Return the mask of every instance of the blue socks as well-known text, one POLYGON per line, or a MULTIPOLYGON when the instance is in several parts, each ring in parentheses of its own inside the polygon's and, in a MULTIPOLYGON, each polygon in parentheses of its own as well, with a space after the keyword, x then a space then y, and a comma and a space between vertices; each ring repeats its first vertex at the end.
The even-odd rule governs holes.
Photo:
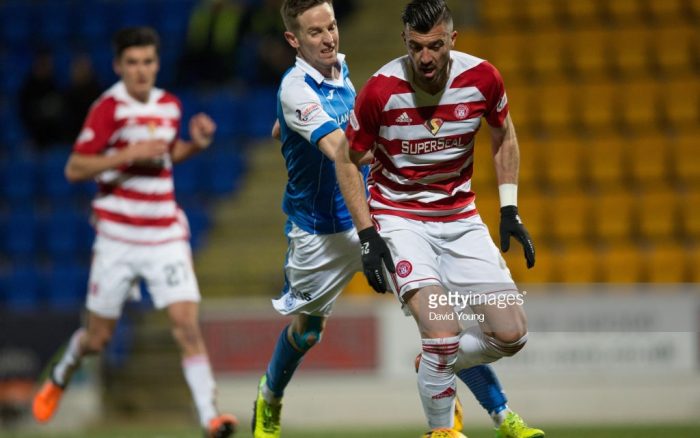
POLYGON ((282 331, 276 345, 266 373, 267 381, 268 386, 277 398, 281 398, 296 369, 301 362, 305 352, 301 352, 295 349, 289 341, 287 335, 290 326, 286 326, 282 331))
POLYGON ((492 368, 487 365, 479 365, 471 368, 460 370, 457 374, 458 378, 466 384, 483 408, 491 415, 501 412, 507 408, 507 400, 500 383, 492 368))

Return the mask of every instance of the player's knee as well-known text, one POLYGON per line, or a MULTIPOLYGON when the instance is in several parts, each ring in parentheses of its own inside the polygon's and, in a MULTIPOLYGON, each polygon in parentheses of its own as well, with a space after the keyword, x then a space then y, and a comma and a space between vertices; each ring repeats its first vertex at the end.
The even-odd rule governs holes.
POLYGON ((324 317, 310 316, 302 328, 298 331, 292 330, 292 336, 295 346, 302 351, 307 351, 320 342, 322 337, 323 329, 323 325, 324 317))
POLYGON ((196 321, 174 321, 172 327, 173 336, 181 346, 195 345, 199 343, 200 337, 200 332, 199 327, 196 321))
POLYGON ((502 357, 508 357, 512 356, 521 350, 525 346, 528 337, 527 332, 499 333, 494 336, 485 336, 485 339, 492 350, 502 357))

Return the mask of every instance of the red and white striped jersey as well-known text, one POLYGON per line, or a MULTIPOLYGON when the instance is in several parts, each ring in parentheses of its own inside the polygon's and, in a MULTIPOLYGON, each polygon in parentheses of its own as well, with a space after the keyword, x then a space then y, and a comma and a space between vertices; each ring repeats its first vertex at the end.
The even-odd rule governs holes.
MULTIPOLYGON (((126 165, 116 169, 104 171, 97 177, 98 193, 92 203, 93 219, 97 233, 106 237, 135 244, 155 244, 190 238, 186 218, 175 201, 171 157, 167 152, 162 158, 149 165, 126 165)), ((162 139, 168 143, 171 151, 178 138, 182 111, 180 101, 173 95, 155 87, 151 92, 148 102, 144 103, 136 100, 127 93, 125 85, 120 81, 107 90, 92 106, 79 136, 74 145, 74 152, 82 154, 111 154, 133 142, 152 139, 162 139)))
POLYGON ((474 139, 483 116, 491 126, 502 127, 508 113, 508 105, 502 78, 496 68, 486 61, 464 53, 452 51, 450 73, 444 92, 431 95, 412 85, 410 59, 406 56, 393 60, 380 69, 367 83, 358 96, 346 133, 352 149, 359 152, 372 151, 375 157, 368 182, 370 198, 369 203, 372 214, 391 214, 419 220, 446 221, 476 215, 475 196, 471 187, 474 139))

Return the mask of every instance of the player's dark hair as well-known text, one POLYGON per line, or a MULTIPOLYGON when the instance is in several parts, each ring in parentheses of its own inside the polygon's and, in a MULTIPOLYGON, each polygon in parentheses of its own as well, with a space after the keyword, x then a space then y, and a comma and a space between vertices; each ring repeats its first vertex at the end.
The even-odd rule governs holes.
POLYGON ((291 32, 296 32, 299 28, 297 17, 313 7, 327 3, 333 7, 333 0, 285 0, 282 5, 280 10, 283 21, 287 30, 291 32))
POLYGON ((406 6, 402 15, 403 24, 416 31, 422 33, 427 33, 435 26, 440 23, 452 23, 452 13, 444 0, 413 0, 406 6))
POLYGON ((159 53, 160 47, 160 38, 158 34, 153 28, 144 26, 138 27, 129 27, 118 30, 113 36, 112 41, 113 50, 116 58, 120 58, 123 52, 128 48, 132 47, 155 46, 156 52, 159 53))

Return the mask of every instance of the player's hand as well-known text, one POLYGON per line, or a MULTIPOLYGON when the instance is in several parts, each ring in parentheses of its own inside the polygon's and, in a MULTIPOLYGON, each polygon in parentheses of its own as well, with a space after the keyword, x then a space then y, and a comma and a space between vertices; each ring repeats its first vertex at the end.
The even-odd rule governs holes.
POLYGON ((387 290, 387 283, 384 275, 383 264, 391 274, 395 272, 395 266, 388 247, 374 227, 370 227, 357 232, 361 242, 361 249, 363 269, 365 275, 369 283, 376 292, 384 294, 387 290))
POLYGON ((510 247, 510 237, 513 236, 520 242, 524 250, 524 254, 528 268, 532 268, 535 264, 535 249, 534 244, 528 232, 524 226, 518 214, 517 206, 509 205, 501 208, 500 235, 501 250, 506 253, 510 247))
POLYGON ((131 143, 127 147, 126 151, 129 161, 136 163, 141 163, 146 164, 152 162, 157 158, 161 158, 168 152, 168 144, 164 140, 156 139, 151 140, 143 140, 131 143))
POLYGON ((207 115, 203 113, 198 113, 191 118, 189 122, 189 130, 192 141, 195 146, 200 149, 205 149, 212 143, 214 134, 216 130, 216 123, 207 115))

